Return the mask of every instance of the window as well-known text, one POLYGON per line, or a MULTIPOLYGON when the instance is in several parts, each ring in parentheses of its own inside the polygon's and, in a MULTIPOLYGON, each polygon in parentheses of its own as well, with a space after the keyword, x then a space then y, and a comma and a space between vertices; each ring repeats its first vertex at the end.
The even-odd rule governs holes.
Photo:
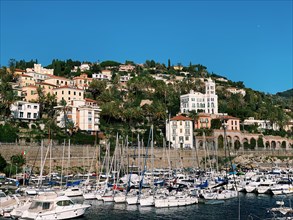
POLYGON ((23 112, 19 112, 19 118, 23 118, 23 112))
POLYGON ((31 113, 29 113, 31 112, 27 113, 27 118, 31 118, 31 113))
POLYGON ((63 96, 64 92, 62 89, 62 94, 63 96))
POLYGON ((37 118, 37 113, 34 113, 33 116, 33 118, 37 118))
POLYGON ((43 202, 43 205, 42 206, 43 210, 50 209, 50 203, 48 202, 43 202))
POLYGON ((79 92, 79 96, 81 96, 81 92, 79 92))
POLYGON ((38 107, 39 106, 34 106, 34 109, 37 109, 38 107))
POLYGON ((76 92, 74 90, 74 95, 76 95, 76 92))
POLYGON ((27 108, 30 109, 32 107, 29 105, 27 105, 27 108))
POLYGON ((68 91, 68 95, 70 95, 70 91, 68 91))
POLYGON ((180 129, 180 133, 182 133, 182 129, 180 129))
POLYGON ((189 141, 189 136, 185 136, 185 141, 189 141))

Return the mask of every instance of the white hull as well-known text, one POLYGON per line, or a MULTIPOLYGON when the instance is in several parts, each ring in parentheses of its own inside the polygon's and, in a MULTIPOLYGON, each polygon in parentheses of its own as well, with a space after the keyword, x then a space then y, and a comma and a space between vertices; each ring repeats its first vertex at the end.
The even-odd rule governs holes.
POLYGON ((84 205, 78 204, 73 206, 67 207, 63 207, 59 209, 54 210, 41 213, 40 213, 25 211, 21 217, 21 219, 25 219, 42 220, 49 220, 56 219, 61 220, 66 219, 70 219, 78 217, 84 215, 85 211, 91 206, 89 205, 84 205))
POLYGON ((128 197, 127 196, 126 201, 128 205, 132 205, 139 204, 139 197, 137 196, 130 196, 132 197, 128 197))
POLYGON ((186 196, 188 197, 179 198, 172 196, 171 197, 163 198, 161 198, 155 199, 155 207, 159 208, 176 207, 181 206, 185 206, 194 204, 198 203, 198 199, 194 197, 186 196))
POLYGON ((141 198, 140 199, 140 206, 153 206, 155 205, 154 196, 147 196, 149 197, 141 198))
POLYGON ((125 203, 126 201, 126 196, 124 195, 118 195, 114 197, 114 202, 117 203, 125 203))

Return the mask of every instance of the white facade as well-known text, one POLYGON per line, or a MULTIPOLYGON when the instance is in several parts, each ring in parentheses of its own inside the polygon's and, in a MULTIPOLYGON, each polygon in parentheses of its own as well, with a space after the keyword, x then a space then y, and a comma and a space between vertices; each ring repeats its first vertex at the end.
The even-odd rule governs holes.
POLYGON ((189 94, 181 95, 180 98, 180 109, 181 113, 186 113, 190 111, 195 110, 196 112, 201 111, 208 114, 218 114, 218 96, 216 95, 215 88, 215 82, 213 81, 209 78, 205 83, 205 94, 191 90, 189 94))
POLYGON ((278 123, 273 123, 273 124, 268 120, 256 120, 252 117, 249 118, 244 120, 244 125, 257 125, 259 130, 278 130, 281 128, 276 124, 278 123))
POLYGON ((111 78, 111 76, 109 75, 104 74, 100 73, 93 73, 92 76, 93 79, 104 80, 110 80, 111 78))
POLYGON ((166 122, 166 140, 171 142, 171 147, 176 148, 193 148, 193 120, 190 118, 180 115, 172 118, 166 122))
POLYGON ((32 78, 36 81, 34 82, 41 82, 50 77, 50 75, 41 73, 33 72, 27 72, 26 75, 28 75, 32 77, 34 77, 32 78))
POLYGON ((41 64, 34 64, 34 68, 28 68, 27 67, 26 72, 33 72, 42 74, 46 74, 53 75, 54 73, 54 69, 47 69, 42 67, 41 64))
POLYGON ((33 103, 21 101, 18 101, 13 104, 12 104, 10 108, 12 115, 15 119, 24 120, 35 120, 39 118, 39 109, 40 111, 39 104, 37 103, 33 103))
POLYGON ((226 90, 233 94, 242 94, 240 95, 244 96, 246 95, 246 91, 243 89, 238 89, 233 87, 231 88, 227 88, 226 90))

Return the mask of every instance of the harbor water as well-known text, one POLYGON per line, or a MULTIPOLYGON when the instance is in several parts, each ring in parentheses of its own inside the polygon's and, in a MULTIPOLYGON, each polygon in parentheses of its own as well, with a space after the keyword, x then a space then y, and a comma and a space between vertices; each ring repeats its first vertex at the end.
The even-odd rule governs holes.
MULTIPOLYGON (((91 208, 86 213, 82 218, 78 218, 79 220, 84 219, 84 220, 103 219, 109 220, 112 219, 162 219, 187 219, 208 220, 225 219, 229 220, 238 219, 244 220, 249 219, 272 219, 273 215, 268 210, 269 208, 278 207, 275 202, 284 200, 285 206, 290 206, 291 200, 293 203, 293 195, 287 196, 281 195, 283 196, 260 195, 247 193, 247 194, 241 192, 239 198, 230 199, 220 204, 207 204, 201 203, 194 205, 182 207, 163 208, 147 207, 142 207, 135 205, 128 205, 125 203, 121 204, 111 203, 105 203, 101 201, 93 200, 83 201, 88 204, 92 204, 91 208)), ((76 199, 76 202, 82 202, 82 200, 76 199)))

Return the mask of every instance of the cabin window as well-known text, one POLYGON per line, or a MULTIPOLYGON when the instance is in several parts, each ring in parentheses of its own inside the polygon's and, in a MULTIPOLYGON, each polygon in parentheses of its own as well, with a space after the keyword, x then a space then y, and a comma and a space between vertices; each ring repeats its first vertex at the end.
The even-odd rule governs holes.
POLYGON ((48 202, 44 202, 42 206, 43 210, 50 209, 50 203, 48 202))
POLYGON ((59 206, 68 206, 73 204, 74 203, 70 200, 65 200, 61 201, 58 201, 56 204, 59 206))

